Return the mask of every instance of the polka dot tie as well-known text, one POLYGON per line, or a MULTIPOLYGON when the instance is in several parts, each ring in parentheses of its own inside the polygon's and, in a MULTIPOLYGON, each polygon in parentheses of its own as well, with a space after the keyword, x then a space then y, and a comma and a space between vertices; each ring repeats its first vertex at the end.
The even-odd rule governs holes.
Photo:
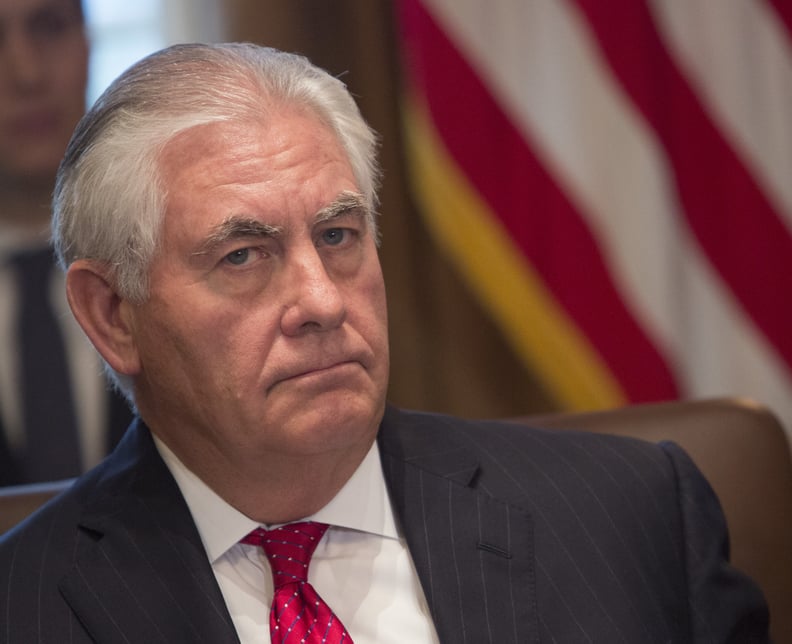
POLYGON ((271 565, 274 585, 274 594, 270 615, 270 631, 272 644, 322 643, 327 644, 353 644, 343 625, 307 580, 309 564, 315 548, 328 527, 325 523, 301 522, 286 525, 272 530, 256 529, 241 540, 245 543, 262 547, 271 565))

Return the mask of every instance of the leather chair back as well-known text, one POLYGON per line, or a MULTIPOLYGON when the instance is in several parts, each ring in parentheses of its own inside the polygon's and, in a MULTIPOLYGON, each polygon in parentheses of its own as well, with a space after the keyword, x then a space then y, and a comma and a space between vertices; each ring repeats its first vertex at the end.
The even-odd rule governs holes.
POLYGON ((774 642, 792 644, 792 459, 788 438, 780 422, 768 409, 746 399, 716 399, 684 402, 638 405, 600 412, 521 417, 515 420, 533 426, 631 436, 654 442, 671 440, 685 449, 709 481, 720 500, 729 527, 732 564, 752 577, 762 587, 770 607, 772 637, 774 642))
POLYGON ((0 534, 5 532, 31 514, 41 506, 71 485, 74 481, 70 479, 61 481, 0 487, 0 534))

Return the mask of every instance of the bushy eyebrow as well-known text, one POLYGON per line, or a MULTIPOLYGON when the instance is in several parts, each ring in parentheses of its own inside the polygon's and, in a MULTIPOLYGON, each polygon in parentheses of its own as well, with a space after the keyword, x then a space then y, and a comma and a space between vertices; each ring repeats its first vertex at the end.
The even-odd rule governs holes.
POLYGON ((203 242, 198 250, 191 254, 197 256, 211 254, 214 249, 232 240, 255 237, 260 238, 268 238, 277 236, 283 232, 282 228, 261 222, 253 218, 236 216, 231 216, 218 225, 203 242))
MULTIPOLYGON (((280 235, 285 231, 282 227, 266 224, 252 217, 231 216, 215 227, 192 256, 202 256, 211 254, 218 247, 230 241, 241 239, 258 238, 272 238, 280 235)), ((325 223, 346 215, 357 212, 363 217, 368 217, 368 210, 363 196, 357 193, 349 191, 344 191, 332 202, 317 212, 315 218, 315 223, 325 223)))
POLYGON ((365 200, 362 195, 349 191, 343 191, 334 201, 317 212, 315 219, 315 223, 324 223, 355 212, 361 216, 368 217, 368 210, 365 200))

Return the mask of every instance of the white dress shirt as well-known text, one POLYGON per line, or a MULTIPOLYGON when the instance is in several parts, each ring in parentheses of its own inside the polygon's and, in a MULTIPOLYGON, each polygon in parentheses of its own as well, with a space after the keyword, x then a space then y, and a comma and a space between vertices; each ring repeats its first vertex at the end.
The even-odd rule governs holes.
MULTIPOLYGON (((376 441, 364 460, 347 483, 325 507, 305 520, 314 520, 331 525, 318 545, 309 567, 309 581, 342 622, 356 644, 439 643, 411 557, 397 526, 384 479, 376 441)), ((269 644, 269 616, 273 587, 269 563, 260 547, 238 543, 242 538, 260 525, 226 503, 185 466, 156 436, 155 443, 181 490, 193 517, 242 644, 269 644)))
MULTIPOLYGON (((71 379, 77 425, 79 429, 82 460, 85 470, 97 464, 105 454, 105 438, 103 434, 103 425, 107 410, 106 386, 101 359, 72 316, 65 295, 65 277, 57 268, 52 271, 49 297, 56 315, 61 322, 71 379)), ((47 242, 48 229, 33 232, 0 222, 0 357, 0 416, 8 444, 14 449, 21 448, 25 439, 22 424, 22 406, 19 388, 19 341, 15 328, 19 297, 17 292, 15 270, 8 262, 13 252, 43 247, 47 242)))

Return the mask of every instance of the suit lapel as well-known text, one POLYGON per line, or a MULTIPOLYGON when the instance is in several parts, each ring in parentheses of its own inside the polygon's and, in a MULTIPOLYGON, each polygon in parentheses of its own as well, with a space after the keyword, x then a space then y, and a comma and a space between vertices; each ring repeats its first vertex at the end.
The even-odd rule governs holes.
MULTIPOLYGON (((442 642, 533 642, 537 638, 531 517, 524 510, 490 497, 482 485, 478 459, 456 439, 447 419, 388 410, 379 435, 383 466, 393 503, 431 610, 438 634, 442 642)), ((101 473, 104 479, 84 508, 73 569, 58 583, 62 594, 95 642, 137 641, 238 643, 237 637, 190 513, 174 481, 158 454, 147 429, 139 423, 132 427, 101 473)))
POLYGON ((59 588, 81 622, 97 642, 137 641, 156 642, 239 642, 196 528, 178 487, 158 454, 147 429, 139 422, 128 433, 110 461, 110 470, 97 488, 100 492, 87 503, 81 522, 74 568, 60 581, 59 588))
POLYGON ((386 480, 440 638, 444 642, 537 642, 532 526, 531 518, 524 510, 490 497, 479 485, 480 470, 478 459, 462 444, 456 442, 452 428, 442 426, 450 420, 441 417, 408 414, 389 409, 382 424, 379 440, 386 480))

